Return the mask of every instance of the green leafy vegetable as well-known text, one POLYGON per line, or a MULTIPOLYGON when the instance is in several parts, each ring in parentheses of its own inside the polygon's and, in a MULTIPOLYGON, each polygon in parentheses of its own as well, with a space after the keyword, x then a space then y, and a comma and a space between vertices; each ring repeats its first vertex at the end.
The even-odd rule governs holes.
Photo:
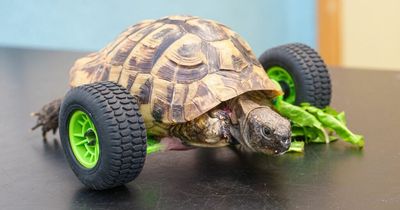
POLYGON ((353 133, 347 128, 346 123, 345 113, 343 112, 338 113, 337 111, 330 107, 325 107, 324 109, 320 109, 309 104, 305 103, 299 106, 293 105, 284 101, 281 99, 277 99, 274 104, 277 111, 283 116, 289 119, 292 124, 292 143, 290 151, 298 152, 303 152, 303 149, 299 149, 301 145, 297 143, 302 140, 306 143, 328 143, 337 140, 338 136, 345 141, 355 145, 361 149, 364 145, 364 137, 353 133))
POLYGON ((157 152, 162 150, 162 146, 159 142, 155 140, 150 136, 148 136, 147 141, 147 154, 149 154, 157 152))
POLYGON ((329 143, 329 137, 321 122, 313 115, 309 113, 301 107, 293 105, 282 100, 278 100, 275 104, 275 107, 280 114, 285 117, 289 119, 292 123, 292 129, 293 137, 298 138, 296 137, 304 138, 305 142, 329 143))
POLYGON ((344 112, 341 116, 339 113, 336 117, 327 113, 326 113, 322 110, 307 104, 308 105, 303 105, 302 108, 304 109, 318 118, 318 119, 324 126, 325 127, 332 129, 337 135, 345 141, 353 144, 361 148, 364 146, 364 140, 363 136, 354 134, 347 128, 345 123, 346 121, 344 118, 344 112))
POLYGON ((302 141, 293 141, 291 144, 289 150, 288 148, 288 152, 304 152, 304 142, 302 141))
MULTIPOLYGON (((338 113, 336 110, 328 106, 321 110, 324 112, 331 115, 341 122, 345 125, 347 124, 345 117, 345 113, 343 112, 338 113)), ((302 106, 309 106, 311 105, 307 103, 303 103, 302 106)))

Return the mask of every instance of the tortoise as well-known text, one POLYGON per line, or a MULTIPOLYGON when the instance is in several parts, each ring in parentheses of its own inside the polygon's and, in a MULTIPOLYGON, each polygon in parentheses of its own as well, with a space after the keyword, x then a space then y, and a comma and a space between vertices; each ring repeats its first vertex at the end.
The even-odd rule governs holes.
POLYGON ((130 27, 104 48, 99 51, 77 60, 70 71, 70 84, 71 88, 63 99, 58 99, 43 107, 41 111, 34 114, 39 118, 36 127, 42 126, 43 138, 49 130, 56 131, 59 124, 61 140, 68 162, 79 179, 86 185, 95 189, 106 189, 126 183, 136 178, 142 169, 146 153, 146 132, 168 144, 168 149, 182 149, 188 146, 215 147, 238 144, 252 151, 274 154, 281 154, 288 150, 291 140, 291 129, 289 121, 274 111, 271 100, 284 93, 268 76, 247 42, 239 35, 221 23, 192 16, 169 16, 158 20, 146 20, 130 27))

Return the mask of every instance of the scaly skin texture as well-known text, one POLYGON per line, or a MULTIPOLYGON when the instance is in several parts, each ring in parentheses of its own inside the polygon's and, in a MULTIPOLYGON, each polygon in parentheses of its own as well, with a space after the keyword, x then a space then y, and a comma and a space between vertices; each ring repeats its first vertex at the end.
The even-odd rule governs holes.
POLYGON ((46 133, 52 130, 53 134, 57 131, 58 125, 58 116, 60 108, 61 103, 61 99, 56 99, 42 107, 40 111, 32 113, 31 115, 37 117, 37 121, 36 125, 30 130, 34 130, 37 128, 41 126, 42 130, 42 136, 45 141, 46 139, 46 133))
POLYGON ((178 137, 187 144, 195 146, 208 147, 215 147, 228 145, 234 142, 238 142, 249 150, 271 154, 281 154, 288 150, 290 145, 291 131, 290 122, 270 108, 270 102, 266 100, 262 92, 255 91, 245 95, 242 95, 223 104, 217 108, 187 123, 179 124, 172 126, 170 130, 170 135, 178 137))
POLYGON ((231 125, 229 116, 231 111, 227 110, 222 110, 217 108, 210 111, 191 121, 184 123, 174 125, 173 124, 169 130, 169 135, 174 136, 179 138, 188 145, 206 147, 214 147, 225 146, 230 144, 232 139, 230 133, 230 127, 231 125))
POLYGON ((262 92, 254 91, 247 94, 239 96, 231 101, 230 105, 233 111, 231 118, 232 123, 231 132, 232 136, 246 148, 255 151, 271 154, 281 154, 287 151, 290 145, 291 131, 290 121, 281 116, 271 108, 271 102, 265 99, 265 96, 262 92))

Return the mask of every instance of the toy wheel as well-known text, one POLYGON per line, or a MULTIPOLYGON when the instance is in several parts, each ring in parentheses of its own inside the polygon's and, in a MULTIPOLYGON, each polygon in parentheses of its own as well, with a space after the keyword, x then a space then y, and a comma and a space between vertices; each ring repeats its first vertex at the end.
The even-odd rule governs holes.
POLYGON ((279 84, 284 93, 283 100, 289 103, 296 104, 298 105, 304 102, 306 102, 318 107, 322 108, 330 104, 331 96, 331 83, 328 70, 324 62, 315 50, 303 44, 294 43, 280 46, 267 50, 260 56, 259 60, 270 78, 279 84))
POLYGON ((139 107, 135 98, 124 88, 112 82, 101 82, 80 86, 72 89, 67 93, 61 105, 59 122, 60 134, 64 152, 69 163, 73 171, 83 184, 91 188, 99 190, 115 187, 131 181, 137 177, 143 168, 146 154, 146 132, 143 119, 139 111, 139 107))

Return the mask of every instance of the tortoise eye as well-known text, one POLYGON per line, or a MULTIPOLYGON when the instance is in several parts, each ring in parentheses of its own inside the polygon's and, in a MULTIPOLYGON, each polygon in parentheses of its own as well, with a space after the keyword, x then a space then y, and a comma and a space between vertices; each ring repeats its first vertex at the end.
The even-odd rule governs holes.
POLYGON ((270 136, 272 132, 269 128, 263 127, 265 128, 261 128, 261 133, 264 138, 270 138, 270 136))

